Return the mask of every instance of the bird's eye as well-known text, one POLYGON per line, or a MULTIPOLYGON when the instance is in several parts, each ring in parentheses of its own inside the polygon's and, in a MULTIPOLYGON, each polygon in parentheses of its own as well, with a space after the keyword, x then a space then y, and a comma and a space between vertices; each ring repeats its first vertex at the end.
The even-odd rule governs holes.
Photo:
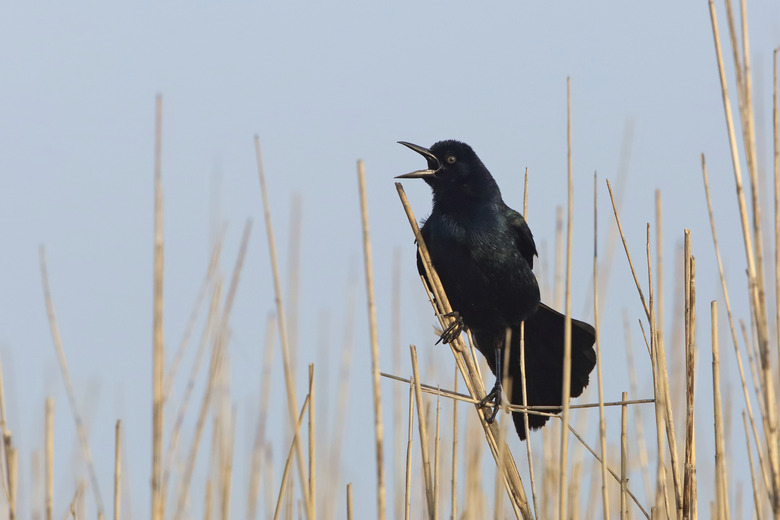
POLYGON ((456 161, 456 157, 452 155, 446 157, 446 162, 449 164, 454 164, 456 161))

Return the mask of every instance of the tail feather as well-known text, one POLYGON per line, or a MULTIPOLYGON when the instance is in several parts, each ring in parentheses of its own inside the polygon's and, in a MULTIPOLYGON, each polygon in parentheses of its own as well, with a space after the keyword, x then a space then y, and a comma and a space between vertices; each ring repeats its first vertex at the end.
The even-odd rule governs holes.
MULTIPOLYGON (((541 303, 536 312, 525 321, 524 339, 525 343, 525 364, 527 399, 528 406, 556 406, 549 413, 560 413, 562 402, 564 331, 564 315, 541 303)), ((593 346, 595 339, 595 330, 587 323, 572 318, 571 380, 570 397, 579 397, 589 382, 589 375, 597 362, 593 346)), ((520 359, 520 330, 513 328, 510 349, 509 374, 512 379, 511 404, 523 404, 520 359)), ((495 373, 494 348, 503 348, 505 334, 497 335, 483 331, 472 331, 478 348, 486 357, 491 370, 495 373)), ((550 417, 528 413, 529 429, 541 428, 550 417)), ((524 413, 514 412, 513 418, 517 432, 521 439, 525 439, 524 413)))

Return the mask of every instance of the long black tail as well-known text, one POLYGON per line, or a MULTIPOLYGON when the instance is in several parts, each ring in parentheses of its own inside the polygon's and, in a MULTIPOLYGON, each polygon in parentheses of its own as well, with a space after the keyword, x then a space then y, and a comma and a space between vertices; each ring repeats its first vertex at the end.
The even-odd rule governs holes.
MULTIPOLYGON (((525 321, 525 366, 527 395, 527 405, 532 406, 556 406, 549 413, 559 413, 563 402, 562 395, 564 335, 564 315, 541 303, 536 312, 525 321)), ((596 363, 596 355, 593 347, 595 340, 595 331, 592 326, 584 322, 572 319, 571 382, 571 397, 579 397, 589 382, 589 375, 596 363)), ((513 329, 508 367, 509 375, 512 379, 511 404, 522 404, 523 400, 521 378, 520 355, 520 329, 513 329)), ((486 357, 491 369, 495 373, 494 348, 503 348, 505 334, 500 337, 481 331, 472 331, 478 347, 486 357)), ((513 412, 513 418, 517 432, 521 440, 525 439, 524 414, 519 412, 513 412)), ((528 413, 530 429, 540 429, 550 417, 528 413)))

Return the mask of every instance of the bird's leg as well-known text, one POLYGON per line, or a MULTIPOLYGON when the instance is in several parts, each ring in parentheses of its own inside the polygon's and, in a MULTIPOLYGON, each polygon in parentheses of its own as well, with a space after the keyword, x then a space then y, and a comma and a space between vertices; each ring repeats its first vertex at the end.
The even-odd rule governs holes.
POLYGON ((489 417, 486 417, 486 422, 489 424, 493 423, 498 412, 499 411, 502 399, 502 376, 503 372, 502 368, 503 358, 503 349, 497 348, 495 350, 496 380, 493 389, 480 401, 479 406, 482 408, 492 405, 493 409, 489 417))
POLYGON ((442 343, 446 344, 451 342, 458 338, 465 328, 465 324, 463 319, 457 311, 455 311, 441 315, 441 316, 454 318, 454 321, 447 326, 440 336, 440 337, 436 344, 442 343))

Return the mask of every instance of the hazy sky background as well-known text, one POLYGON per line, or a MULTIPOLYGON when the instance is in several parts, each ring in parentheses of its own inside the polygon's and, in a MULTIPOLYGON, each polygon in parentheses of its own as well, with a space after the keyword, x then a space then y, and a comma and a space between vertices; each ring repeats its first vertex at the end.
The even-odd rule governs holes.
MULTIPOLYGON (((416 277, 413 240, 393 185, 393 176, 424 166, 421 157, 394 143, 401 139, 425 145, 451 137, 470 143, 496 178, 509 205, 522 208, 522 171, 529 168, 529 221, 545 264, 552 266, 556 206, 566 203, 566 76, 571 76, 575 190, 574 313, 591 320, 593 173, 598 170, 600 254, 614 225, 603 178, 616 180, 621 153, 630 150, 621 206, 623 223, 637 268, 644 272, 645 223, 654 220, 654 189, 663 190, 668 329, 682 293, 675 290, 675 253, 685 227, 691 228, 697 265, 700 412, 698 449, 710 450, 709 301, 721 298, 701 181, 700 153, 706 153, 735 313, 745 319, 744 259, 707 2, 693 2, 331 2, 325 3, 283 2, 6 3, 0 17, 0 242, 4 244, 0 280, 0 342, 9 428, 20 451, 20 505, 26 518, 32 499, 31 453, 42 446, 45 397, 56 398, 55 515, 63 512, 75 488, 74 475, 81 470, 74 429, 45 314, 38 261, 38 245, 46 246, 54 303, 80 407, 86 417, 104 499, 109 507, 115 419, 122 418, 134 518, 148 515, 151 456, 151 368, 154 96, 163 94, 163 177, 165 209, 165 331, 169 355, 178 343, 208 262, 214 218, 228 225, 221 269, 232 270, 244 221, 251 217, 254 227, 233 314, 229 352, 237 420, 233 513, 244 516, 247 463, 255 421, 266 319, 274 304, 252 135, 260 135, 285 285, 291 201, 299 193, 302 204, 298 395, 305 395, 306 364, 314 361, 320 383, 318 420, 324 430, 334 410, 346 306, 351 290, 358 296, 343 483, 355 482, 356 503, 373 513, 375 498, 370 372, 355 161, 365 159, 374 255, 382 369, 391 372, 391 277, 394 252, 399 247, 403 258, 401 376, 410 373, 406 344, 417 343, 429 383, 451 388, 452 361, 447 349, 433 348, 432 315, 416 277)), ((624 308, 633 325, 643 314, 622 251, 616 250, 608 294, 601 296, 606 399, 616 400, 627 387, 622 320, 624 308)), ((764 0, 749 5, 759 159, 771 175, 771 57, 780 40, 780 5, 764 0)), ((270 429, 278 486, 287 420, 280 357, 276 351, 270 429)), ((732 454, 744 458, 737 380, 730 375, 725 383, 733 394, 732 454)), ((429 212, 430 192, 422 182, 406 181, 405 186, 419 219, 429 212)), ((644 397, 651 397, 650 374, 636 325, 631 331, 644 397)), ((707 511, 712 458, 699 455, 700 509, 707 511)), ((192 510, 200 517, 203 479, 194 478, 192 510)), ((724 329, 723 367, 733 373, 734 355, 724 329)), ((387 422, 391 420, 393 382, 382 382, 387 422)), ((608 414, 611 442, 618 443, 619 411, 608 414)), ((749 490, 745 464, 736 464, 733 471, 749 490)), ((202 476, 209 458, 203 444, 197 471, 202 476)), ((729 48, 725 48, 731 93, 735 92, 729 48)), ((725 11, 718 5, 721 36, 726 44, 725 11)), ((171 408, 177 405, 184 382, 180 377, 171 408)), ((510 447, 520 455, 523 446, 514 438, 510 447)), ((183 441, 190 443, 192 416, 183 441)), ((767 188, 764 209, 771 216, 767 188)))

